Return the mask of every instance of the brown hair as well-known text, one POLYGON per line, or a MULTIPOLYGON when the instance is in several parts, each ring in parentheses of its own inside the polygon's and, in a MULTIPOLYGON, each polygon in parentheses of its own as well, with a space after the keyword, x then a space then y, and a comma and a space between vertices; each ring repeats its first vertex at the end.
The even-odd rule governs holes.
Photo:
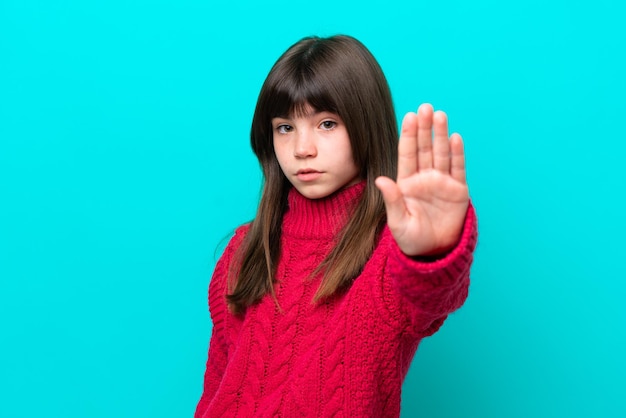
POLYGON ((382 175, 395 178, 397 158, 397 124, 389 86, 377 61, 362 43, 350 36, 338 35, 327 38, 307 37, 294 44, 279 58, 270 71, 260 91, 251 127, 251 144, 263 170, 264 180, 262 195, 256 217, 236 254, 230 270, 228 303, 233 312, 240 313, 269 293, 274 297, 273 283, 280 252, 281 224, 287 205, 287 196, 291 185, 280 169, 273 147, 272 119, 302 112, 308 104, 317 111, 327 111, 337 114, 344 122, 350 139, 354 161, 367 184, 353 215, 339 233, 334 248, 314 273, 324 272, 324 277, 313 300, 317 301, 348 287, 354 278, 358 276, 371 255, 386 219, 382 197, 373 180, 382 175))

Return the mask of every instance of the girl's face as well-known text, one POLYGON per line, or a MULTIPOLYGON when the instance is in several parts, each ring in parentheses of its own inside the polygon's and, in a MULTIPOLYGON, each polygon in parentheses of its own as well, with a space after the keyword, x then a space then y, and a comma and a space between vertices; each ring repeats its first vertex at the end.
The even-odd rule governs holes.
POLYGON ((326 111, 318 112, 307 105, 303 116, 292 115, 287 118, 272 118, 273 140, 275 153, 280 166, 284 174, 294 187, 304 196, 310 199, 316 199, 325 197, 345 187, 360 182, 359 171, 354 162, 350 141, 345 125, 338 115, 326 111))

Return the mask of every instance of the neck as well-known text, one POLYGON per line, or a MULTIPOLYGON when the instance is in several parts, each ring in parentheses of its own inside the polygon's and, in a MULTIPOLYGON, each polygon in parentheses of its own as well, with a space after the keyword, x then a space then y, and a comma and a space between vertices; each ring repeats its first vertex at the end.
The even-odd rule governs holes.
POLYGON ((356 207, 364 191, 366 182, 362 181, 340 190, 326 197, 318 199, 309 199, 300 194, 294 187, 290 190, 288 198, 288 208, 285 214, 283 226, 283 235, 305 238, 320 238, 332 239, 346 223, 356 207))

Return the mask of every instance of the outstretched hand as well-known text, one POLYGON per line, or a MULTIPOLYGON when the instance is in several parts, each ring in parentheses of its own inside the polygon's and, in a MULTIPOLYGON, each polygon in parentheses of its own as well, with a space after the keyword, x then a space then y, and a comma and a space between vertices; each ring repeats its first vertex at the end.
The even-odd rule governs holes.
POLYGON ((398 149, 398 170, 396 182, 386 177, 376 178, 376 184, 382 193, 386 208, 388 226, 400 249, 408 256, 419 256, 440 255, 452 249, 458 241, 460 237, 469 203, 469 195, 466 180, 464 151, 461 136, 455 133, 448 137, 448 123, 446 114, 440 111, 434 112, 430 104, 422 104, 417 113, 408 113, 403 119, 398 149))

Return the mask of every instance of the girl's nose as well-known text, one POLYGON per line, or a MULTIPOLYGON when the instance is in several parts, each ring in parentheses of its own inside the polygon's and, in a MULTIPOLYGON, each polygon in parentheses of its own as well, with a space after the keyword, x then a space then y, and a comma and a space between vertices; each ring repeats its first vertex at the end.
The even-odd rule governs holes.
POLYGON ((312 133, 304 132, 298 132, 295 145, 294 152, 294 156, 297 158, 305 158, 316 157, 317 153, 314 136, 312 133))

